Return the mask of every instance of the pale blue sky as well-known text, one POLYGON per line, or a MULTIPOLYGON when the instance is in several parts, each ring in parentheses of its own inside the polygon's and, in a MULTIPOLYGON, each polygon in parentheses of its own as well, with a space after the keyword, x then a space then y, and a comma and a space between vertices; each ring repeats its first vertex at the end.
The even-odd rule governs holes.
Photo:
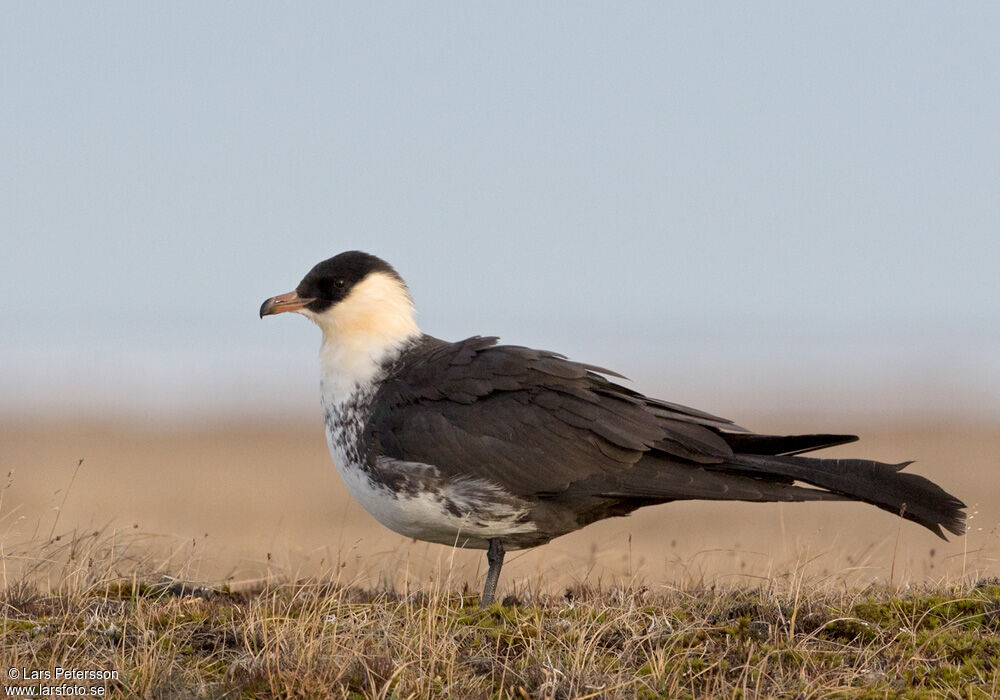
POLYGON ((157 413, 224 405, 315 409, 315 331, 299 319, 256 319, 262 298, 291 289, 312 263, 356 247, 388 258, 411 284, 425 330, 451 339, 480 332, 612 365, 647 389, 715 410, 779 410, 785 400, 820 406, 824 395, 881 408, 945 397, 940 414, 1000 413, 1000 6, 995 3, 720 3, 555 3, 507 5, 476 3, 196 3, 6 3, 0 11, 0 226, 4 239, 0 289, 5 299, 0 409, 8 413, 59 405, 157 413))

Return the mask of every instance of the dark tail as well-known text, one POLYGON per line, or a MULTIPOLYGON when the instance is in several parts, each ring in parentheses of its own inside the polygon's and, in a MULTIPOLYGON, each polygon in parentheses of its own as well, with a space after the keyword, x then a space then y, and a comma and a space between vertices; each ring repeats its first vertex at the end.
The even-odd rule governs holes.
POLYGON ((728 460, 727 467, 757 478, 778 478, 798 480, 852 499, 866 502, 924 526, 946 540, 942 527, 957 536, 965 533, 965 504, 928 479, 915 474, 901 472, 910 462, 892 465, 875 461, 858 459, 822 459, 793 456, 773 456, 765 454, 737 454, 728 460))
POLYGON ((857 441, 858 437, 854 435, 824 434, 792 435, 785 436, 775 435, 764 435, 748 433, 719 433, 735 453, 743 453, 757 455, 793 455, 857 441))

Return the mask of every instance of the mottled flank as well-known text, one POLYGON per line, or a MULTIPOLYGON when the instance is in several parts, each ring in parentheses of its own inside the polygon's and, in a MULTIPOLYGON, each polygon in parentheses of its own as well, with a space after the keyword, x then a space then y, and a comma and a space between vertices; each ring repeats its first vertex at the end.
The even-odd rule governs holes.
POLYGON ((372 384, 365 387, 357 387, 354 392, 338 401, 337 397, 325 391, 321 391, 321 400, 328 443, 334 462, 338 469, 349 467, 371 474, 375 467, 374 456, 366 446, 363 439, 364 428, 370 418, 372 409, 371 403, 375 392, 372 384))
POLYGON ((469 476, 444 477, 434 465, 395 459, 380 455, 370 430, 377 386, 389 375, 405 350, 385 358, 370 383, 356 384, 354 390, 345 396, 339 396, 327 391, 322 392, 327 439, 333 460, 344 482, 356 500, 377 520, 394 531, 407 536, 443 544, 482 548, 487 548, 489 538, 504 536, 511 538, 511 547, 539 543, 537 528, 529 519, 529 502, 511 494, 493 482, 469 476))

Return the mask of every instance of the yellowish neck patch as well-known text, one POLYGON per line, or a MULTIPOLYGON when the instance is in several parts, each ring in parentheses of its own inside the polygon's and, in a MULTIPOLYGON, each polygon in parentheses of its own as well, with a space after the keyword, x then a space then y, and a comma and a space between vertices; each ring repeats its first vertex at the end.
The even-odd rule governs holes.
POLYGON ((415 319, 415 311, 412 300, 404 284, 394 276, 376 271, 354 286, 345 299, 322 313, 308 315, 322 329, 323 339, 320 353, 321 373, 325 392, 329 391, 342 396, 352 393, 356 386, 371 381, 382 362, 408 342, 421 334, 415 319))

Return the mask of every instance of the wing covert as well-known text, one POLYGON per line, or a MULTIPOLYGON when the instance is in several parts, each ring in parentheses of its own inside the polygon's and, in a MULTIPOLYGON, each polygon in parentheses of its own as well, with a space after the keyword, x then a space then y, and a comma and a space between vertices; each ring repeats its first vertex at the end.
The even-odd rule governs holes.
POLYGON ((716 425, 736 426, 712 415, 652 400, 608 380, 604 369, 570 361, 554 353, 516 346, 496 345, 496 338, 473 337, 455 344, 427 338, 402 356, 382 384, 366 431, 377 454, 434 465, 442 474, 487 479, 518 495, 555 494, 566 490, 573 483, 599 474, 614 474, 629 469, 651 449, 705 464, 723 463, 733 452, 715 429, 716 425))

